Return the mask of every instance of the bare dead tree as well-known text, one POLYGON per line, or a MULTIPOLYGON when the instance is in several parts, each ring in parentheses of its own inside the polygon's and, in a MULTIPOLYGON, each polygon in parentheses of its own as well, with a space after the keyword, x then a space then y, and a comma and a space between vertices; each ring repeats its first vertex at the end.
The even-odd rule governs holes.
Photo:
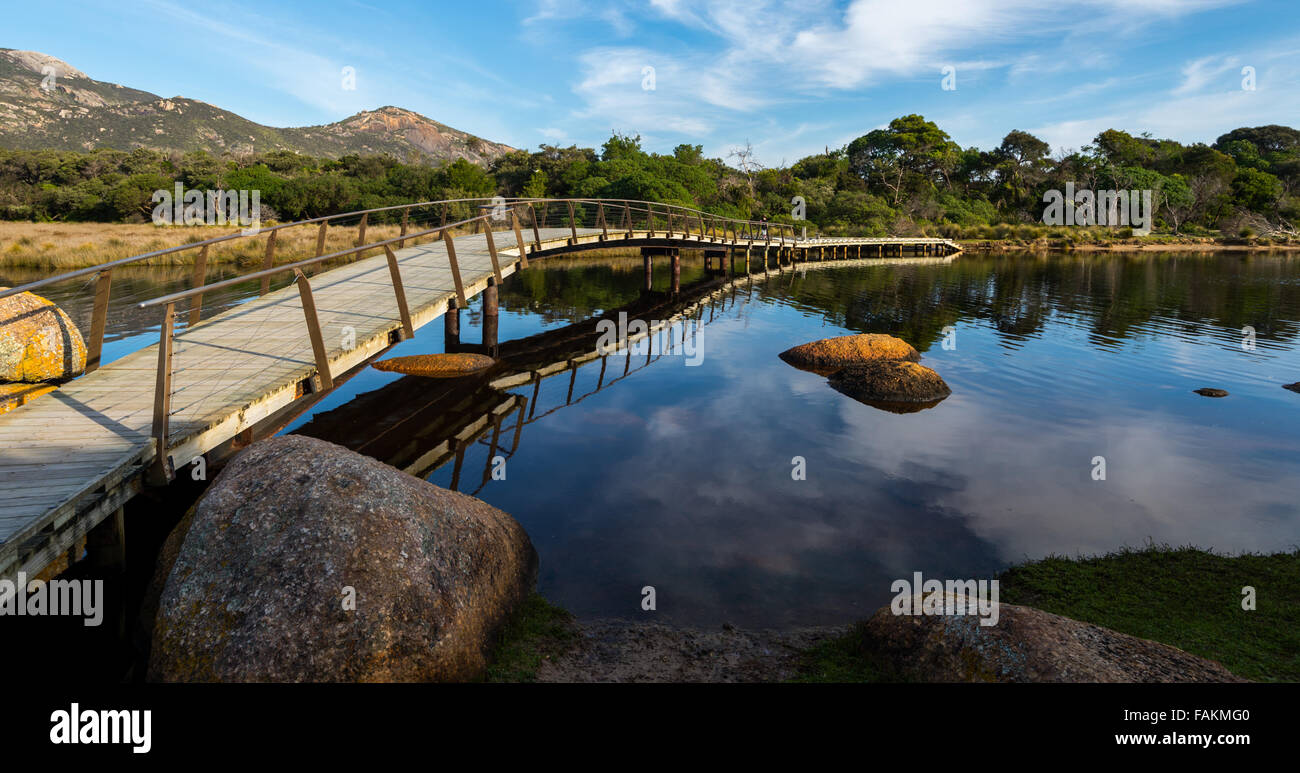
POLYGON ((728 156, 729 159, 735 159, 737 168, 745 174, 751 197, 755 195, 753 175, 764 168, 757 160, 751 142, 747 139, 743 147, 733 147, 728 156))

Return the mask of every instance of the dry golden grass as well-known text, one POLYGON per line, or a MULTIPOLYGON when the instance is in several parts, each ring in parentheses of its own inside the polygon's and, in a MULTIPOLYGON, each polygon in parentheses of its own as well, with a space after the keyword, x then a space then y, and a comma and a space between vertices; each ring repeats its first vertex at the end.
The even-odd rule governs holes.
MULTIPOLYGON (((149 224, 43 223, 0 221, 0 267, 71 270, 237 232, 238 228, 211 226, 157 226, 149 224)), ((228 263, 249 267, 259 266, 265 257, 267 235, 233 240, 209 248, 208 265, 228 263)), ((275 258, 277 264, 308 258, 316 254, 317 226, 308 225, 278 230, 275 258)), ((357 226, 331 226, 327 233, 325 253, 332 253, 354 246, 357 235, 357 226)), ((140 261, 137 265, 192 265, 200 250, 194 249, 140 261)), ((366 242, 396 237, 401 230, 397 224, 368 225, 366 242)), ((418 243, 428 242, 432 237, 423 237, 418 243)), ((412 232, 428 226, 412 226, 412 232)))

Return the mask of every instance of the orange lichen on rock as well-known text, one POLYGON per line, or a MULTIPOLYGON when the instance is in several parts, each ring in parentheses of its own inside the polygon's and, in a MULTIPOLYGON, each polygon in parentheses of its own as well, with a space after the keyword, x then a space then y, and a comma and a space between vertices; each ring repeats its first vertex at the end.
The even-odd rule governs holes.
POLYGON ((28 292, 0 299, 0 381, 33 383, 64 380, 77 376, 85 369, 87 350, 81 334, 68 315, 48 300, 28 292))
POLYGON ((373 363, 373 367, 379 370, 433 378, 455 378, 473 374, 482 371, 495 363, 494 359, 486 355, 471 353, 447 353, 443 354, 430 354, 399 357, 373 363))
POLYGON ((827 338, 796 346, 783 352, 779 356, 788 364, 823 375, 830 375, 845 366, 878 361, 918 361, 920 356, 916 349, 901 339, 890 335, 869 333, 827 338))
POLYGON ((38 397, 54 390, 58 386, 51 384, 36 384, 16 383, 14 384, 0 384, 0 414, 6 413, 38 397))

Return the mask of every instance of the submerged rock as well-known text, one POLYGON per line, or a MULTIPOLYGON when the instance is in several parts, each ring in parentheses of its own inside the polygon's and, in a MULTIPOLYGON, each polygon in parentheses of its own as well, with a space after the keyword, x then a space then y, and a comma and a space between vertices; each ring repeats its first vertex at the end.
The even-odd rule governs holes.
POLYGON ((894 412, 908 412, 905 406, 912 405, 917 410, 932 406, 951 394, 951 390, 939 374, 927 367, 908 361, 883 361, 869 364, 848 366, 830 375, 829 382, 834 389, 855 399, 872 404, 893 404, 902 409, 894 412))
POLYGON ((902 339, 884 334, 856 334, 823 339, 793 347, 779 354, 781 359, 793 366, 828 376, 844 366, 886 360, 897 360, 918 361, 920 356, 916 349, 902 339))
POLYGON ((432 378, 456 378, 477 373, 495 364, 495 360, 489 356, 473 353, 445 353, 397 357, 373 363, 372 366, 378 370, 432 378))
POLYGON ((64 380, 77 376, 85 370, 87 351, 81 333, 66 313, 47 299, 28 292, 0 299, 0 381, 33 383, 64 380))
POLYGON ((1200 388, 1192 391, 1203 396, 1220 398, 1228 396, 1229 394, 1226 390, 1215 388, 1200 388))
POLYGON ((999 604, 996 625, 982 626, 977 615, 895 615, 890 606, 881 607, 865 625, 864 655, 875 659, 895 678, 933 682, 1245 682, 1216 662, 1161 644, 1025 606, 999 604))
POLYGON ((535 584, 538 558, 525 532, 513 518, 475 498, 440 488, 334 444, 302 436, 286 436, 255 443, 231 462, 198 503, 158 602, 148 669, 151 681, 458 681, 476 678, 484 669, 488 652, 511 612, 535 584))
POLYGON ((1300 393, 1300 382, 1295 382, 1295 383, 1283 385, 1283 388, 1295 392, 1300 393))

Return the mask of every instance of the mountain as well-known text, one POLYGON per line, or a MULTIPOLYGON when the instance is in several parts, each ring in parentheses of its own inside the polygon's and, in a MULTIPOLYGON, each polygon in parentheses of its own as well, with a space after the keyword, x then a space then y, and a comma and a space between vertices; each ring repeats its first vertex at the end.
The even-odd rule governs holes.
POLYGON ((205 150, 215 155, 287 150, 321 158, 336 158, 349 154, 389 154, 403 161, 419 156, 436 162, 464 158, 481 165, 514 149, 506 145, 490 142, 432 120, 415 112, 389 106, 362 112, 333 124, 296 128, 266 127, 204 102, 181 97, 163 98, 151 93, 93 79, 62 61, 38 52, 0 49, 0 148, 82 150, 106 147, 128 150, 137 147, 186 151, 205 150))

